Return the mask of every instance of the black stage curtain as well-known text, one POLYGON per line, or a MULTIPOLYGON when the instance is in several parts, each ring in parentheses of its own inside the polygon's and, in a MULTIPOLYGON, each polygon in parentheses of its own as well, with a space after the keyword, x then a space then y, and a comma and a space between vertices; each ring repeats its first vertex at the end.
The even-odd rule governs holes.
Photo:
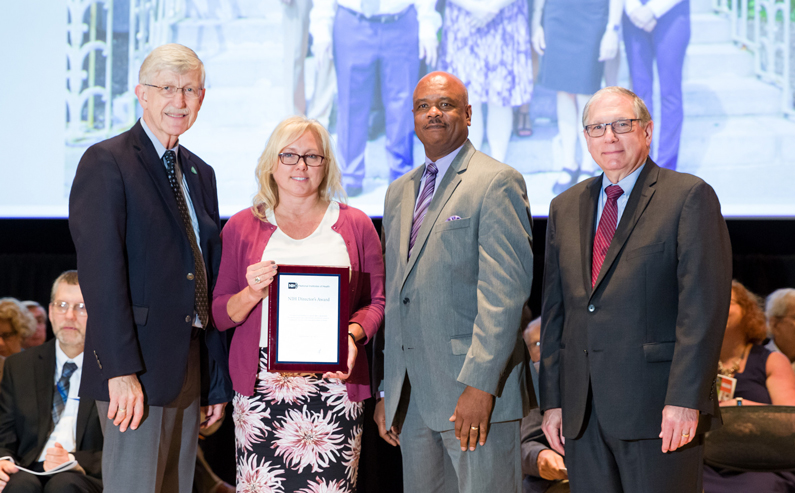
MULTIPOLYGON (((2 219, 0 223, 0 297, 10 296, 23 300, 35 300, 45 306, 48 302, 52 282, 64 270, 76 268, 76 257, 66 219, 2 219)), ((778 288, 795 287, 795 220, 727 220, 733 248, 733 277, 745 284, 747 288, 763 297, 778 288)), ((392 448, 379 438, 372 419, 373 401, 367 401, 362 454, 360 461, 359 492, 402 492, 400 449, 392 448)), ((231 418, 224 431, 209 440, 213 453, 207 455, 208 461, 227 482, 234 483, 234 442, 231 418)), ((528 303, 535 317, 540 314, 544 251, 546 232, 546 219, 535 219, 533 228, 535 260, 533 290, 528 303)), ((379 232, 381 221, 377 218, 373 220, 379 232)))

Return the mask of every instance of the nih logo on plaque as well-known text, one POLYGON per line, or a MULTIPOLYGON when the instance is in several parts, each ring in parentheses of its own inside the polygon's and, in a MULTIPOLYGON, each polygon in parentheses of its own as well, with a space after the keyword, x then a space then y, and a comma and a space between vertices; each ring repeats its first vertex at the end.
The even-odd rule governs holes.
POLYGON ((288 282, 288 289, 296 289, 298 286, 297 282, 288 282))

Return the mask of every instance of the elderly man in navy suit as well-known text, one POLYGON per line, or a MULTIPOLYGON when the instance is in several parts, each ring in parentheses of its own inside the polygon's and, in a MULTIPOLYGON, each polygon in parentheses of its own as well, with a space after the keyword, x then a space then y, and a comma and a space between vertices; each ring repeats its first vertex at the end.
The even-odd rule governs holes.
POLYGON ((179 137, 193 125, 205 95, 203 64, 191 49, 173 43, 154 49, 142 64, 136 91, 144 116, 130 131, 88 148, 78 167, 70 198, 70 224, 87 304, 93 310, 86 337, 87 364, 82 376, 81 397, 97 399, 105 434, 104 481, 107 492, 188 493, 192 487, 201 406, 205 407, 207 427, 219 419, 232 394, 228 373, 226 343, 209 318, 209 298, 220 263, 220 230, 215 173, 210 166, 179 144, 179 137))

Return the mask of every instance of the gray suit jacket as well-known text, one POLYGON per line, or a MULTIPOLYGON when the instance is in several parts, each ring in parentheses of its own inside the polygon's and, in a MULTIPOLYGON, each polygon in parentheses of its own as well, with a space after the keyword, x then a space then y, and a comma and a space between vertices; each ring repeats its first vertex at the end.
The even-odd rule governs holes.
POLYGON ((732 261, 730 240, 715 191, 698 177, 661 168, 648 159, 631 193, 595 285, 591 288, 591 264, 598 196, 601 190, 601 176, 574 186, 552 201, 548 221, 542 318, 540 392, 542 410, 562 407, 564 437, 574 438, 582 431, 590 387, 601 426, 608 435, 625 440, 658 438, 665 404, 697 409, 703 414, 698 431, 707 431, 720 425, 720 414, 714 388, 718 359, 730 303, 732 261))
POLYGON ((406 374, 411 382, 411 394, 425 423, 436 431, 451 430, 454 424, 448 421, 465 386, 471 386, 497 396, 491 422, 520 420, 536 402, 529 389, 527 369, 529 358, 521 336, 520 321, 522 307, 529 296, 533 270, 531 218, 524 179, 516 170, 479 152, 467 141, 440 182, 418 234, 411 259, 407 260, 409 239, 415 204, 424 166, 420 166, 394 182, 387 190, 383 223, 387 284, 385 324, 385 402, 387 424, 400 425, 403 417, 398 410, 406 374))

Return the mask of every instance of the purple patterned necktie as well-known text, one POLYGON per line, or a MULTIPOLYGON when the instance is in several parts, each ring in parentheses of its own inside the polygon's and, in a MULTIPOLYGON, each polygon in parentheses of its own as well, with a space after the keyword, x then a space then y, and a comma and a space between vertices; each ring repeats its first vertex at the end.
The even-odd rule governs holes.
POLYGON ((608 198, 602 213, 594 240, 593 251, 592 274, 592 288, 595 284, 606 256, 606 254, 616 230, 618 214, 617 201, 620 196, 624 193, 623 189, 617 185, 611 185, 605 188, 605 192, 608 198))
POLYGON ((425 183, 417 202, 414 213, 409 246, 409 259, 418 234, 418 233, 433 197, 435 188, 435 180, 438 170, 434 163, 430 163, 426 166, 425 175, 425 183))

